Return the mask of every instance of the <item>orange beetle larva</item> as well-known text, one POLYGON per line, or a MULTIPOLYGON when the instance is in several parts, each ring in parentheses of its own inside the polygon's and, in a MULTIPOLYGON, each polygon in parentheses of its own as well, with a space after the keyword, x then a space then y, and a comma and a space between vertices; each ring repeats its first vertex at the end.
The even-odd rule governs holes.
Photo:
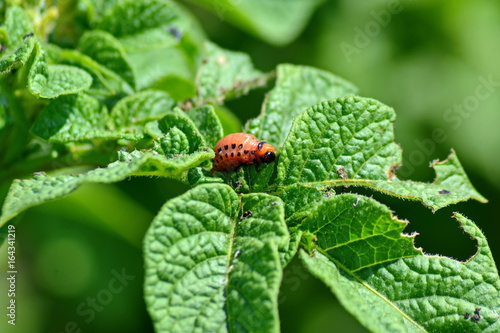
POLYGON ((275 160, 276 156, 276 152, 273 146, 264 141, 258 140, 254 135, 245 133, 234 133, 222 138, 216 145, 214 149, 216 156, 213 160, 213 170, 218 171, 228 171, 233 170, 243 165, 249 165, 257 163, 269 163, 275 160))

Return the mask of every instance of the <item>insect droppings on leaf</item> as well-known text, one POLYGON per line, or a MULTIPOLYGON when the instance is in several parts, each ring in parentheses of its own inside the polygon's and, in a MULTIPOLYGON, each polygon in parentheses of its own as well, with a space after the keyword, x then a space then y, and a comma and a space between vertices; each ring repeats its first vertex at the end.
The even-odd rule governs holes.
POLYGON ((479 313, 477 313, 473 315, 472 314, 471 319, 472 321, 477 322, 481 319, 481 317, 479 313))
POLYGON ((340 179, 345 180, 349 179, 349 177, 345 168, 343 167, 339 167, 337 170, 337 174, 340 179))
POLYGON ((252 216, 254 214, 249 210, 247 211, 245 211, 242 215, 241 220, 245 219, 252 216))
POLYGON ((472 321, 477 322, 481 319, 481 315, 480 314, 481 308, 477 308, 474 310, 474 314, 472 316, 470 313, 466 312, 464 316, 464 319, 467 320, 470 318, 472 321))
POLYGON ((389 169, 387 173, 388 179, 390 180, 396 176, 396 173, 401 166, 400 164, 393 163, 389 169))
POLYGON ((480 314, 481 308, 476 308, 474 312, 474 315, 471 316, 471 320, 475 322, 477 322, 481 319, 481 315, 480 314))

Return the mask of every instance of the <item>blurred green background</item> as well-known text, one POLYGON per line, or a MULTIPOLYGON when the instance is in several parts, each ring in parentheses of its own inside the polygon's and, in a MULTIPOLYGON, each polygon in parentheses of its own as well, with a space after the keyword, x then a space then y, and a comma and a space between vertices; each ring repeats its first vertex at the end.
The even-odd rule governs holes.
MULTIPOLYGON (((500 262, 499 222, 500 160, 500 2, 494 0, 394 1, 343 1, 321 2, 296 38, 287 45, 276 41, 276 31, 258 31, 236 27, 231 12, 218 10, 217 1, 200 6, 195 2, 182 2, 198 19, 209 38, 223 47, 248 53, 258 69, 269 71, 284 62, 314 66, 328 70, 349 80, 360 88, 361 95, 375 98, 397 109, 396 138, 404 150, 404 165, 397 174, 402 177, 431 182, 434 175, 428 164, 433 160, 446 158, 451 148, 455 149, 474 186, 491 201, 487 204, 467 202, 443 209, 434 214, 417 202, 402 202, 382 195, 365 192, 391 207, 397 216, 410 221, 406 231, 420 233, 415 242, 427 253, 440 254, 466 261, 475 252, 475 244, 450 217, 453 211, 460 211, 476 222, 486 235, 496 261, 500 262)), ((3 319, 0 323, 1 332, 82 332, 149 332, 153 329, 142 298, 142 238, 151 220, 165 201, 187 190, 185 185, 165 179, 133 178, 115 185, 86 185, 65 199, 31 209, 16 223, 18 279, 18 321, 14 330, 3 319), (116 274, 127 276, 117 284, 116 274)), ((316 279, 307 274, 299 262, 293 261, 285 271, 280 298, 282 332, 367 332, 336 301, 334 296, 316 279)), ((243 122, 258 114, 266 90, 262 89, 225 105, 243 122)), ((232 0, 235 5, 244 3, 251 6, 250 0, 232 0)), ((6 272, 6 258, 2 254, 0 267, 6 272)), ((6 290, 6 279, 0 279, 0 290, 6 290)))

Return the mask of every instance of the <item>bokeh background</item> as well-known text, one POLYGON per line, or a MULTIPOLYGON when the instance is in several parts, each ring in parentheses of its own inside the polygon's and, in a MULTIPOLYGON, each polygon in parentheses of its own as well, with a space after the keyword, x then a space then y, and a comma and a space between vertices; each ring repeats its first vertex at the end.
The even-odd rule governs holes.
MULTIPOLYGON (((319 2, 306 21, 296 23, 296 30, 283 37, 276 29, 278 22, 257 31, 244 24, 233 12, 221 10, 217 1, 181 2, 198 20, 209 38, 223 47, 248 53, 258 69, 271 71, 280 63, 304 64, 328 70, 349 80, 358 86, 362 95, 375 98, 396 109, 396 139, 404 151, 404 165, 397 174, 402 178, 432 182, 434 175, 428 164, 435 159, 445 160, 451 148, 455 149, 475 188, 491 201, 487 204, 470 201, 445 208, 435 213, 415 202, 403 202, 375 193, 374 197, 390 206, 397 216, 411 222, 405 231, 420 233, 415 242, 427 253, 446 255, 464 261, 474 254, 476 243, 463 233, 451 216, 453 211, 460 211, 476 222, 486 235, 496 261, 500 262, 499 212, 500 171, 500 2, 493 0, 466 1, 462 0, 423 1, 383 0, 359 1, 338 0, 319 2)), ((14 330, 6 324, 5 318, 0 321, 0 332, 108 332, 152 332, 152 325, 146 312, 142 295, 142 238, 150 222, 165 201, 187 190, 187 186, 170 180, 147 178, 133 178, 115 185, 86 185, 67 198, 28 210, 17 223, 18 297, 18 321, 14 330)), ((342 307, 328 289, 305 271, 299 262, 295 261, 286 268, 280 298, 282 332, 367 332, 342 307)), ((261 89, 225 105, 242 123, 258 114, 266 89, 261 89)), ((232 0, 233 5, 254 6, 257 14, 264 1, 232 0)), ((6 271, 5 245, 1 249, 0 266, 2 272, 6 271)), ((0 279, 0 290, 6 290, 6 279, 0 279)))

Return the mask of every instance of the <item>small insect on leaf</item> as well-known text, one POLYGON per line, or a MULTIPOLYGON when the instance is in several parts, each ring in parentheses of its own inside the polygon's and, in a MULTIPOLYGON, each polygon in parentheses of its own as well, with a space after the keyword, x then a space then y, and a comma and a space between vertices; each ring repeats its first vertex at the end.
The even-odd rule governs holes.
POLYGON ((213 170, 222 172, 234 170, 241 166, 262 163, 269 163, 275 160, 276 154, 274 147, 265 141, 260 141, 253 135, 245 133, 233 133, 221 139, 215 146, 214 151, 216 155, 213 161, 213 170))
POLYGON ((168 31, 172 36, 176 38, 177 41, 180 41, 182 39, 183 33, 181 29, 176 27, 170 27, 168 30, 168 31))

